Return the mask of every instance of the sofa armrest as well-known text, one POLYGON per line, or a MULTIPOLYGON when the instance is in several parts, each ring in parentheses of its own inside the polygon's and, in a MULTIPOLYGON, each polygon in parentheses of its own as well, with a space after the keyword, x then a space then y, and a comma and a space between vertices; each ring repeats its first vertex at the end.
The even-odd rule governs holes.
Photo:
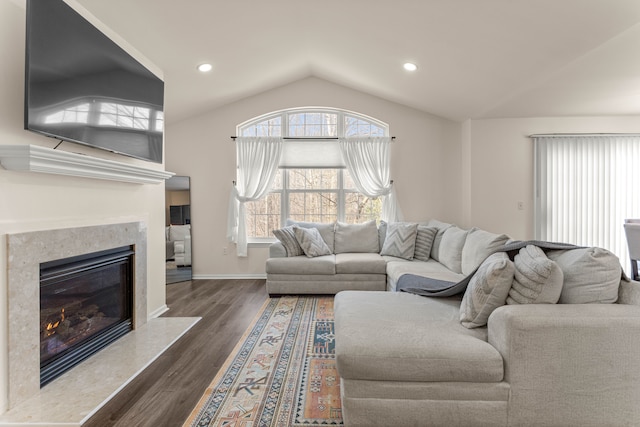
POLYGON ((622 279, 620 283, 618 294, 618 304, 631 304, 640 306, 640 282, 631 280, 626 280, 622 279))
POLYGON ((269 256, 270 258, 274 258, 287 257, 287 253, 285 248, 280 241, 272 243, 269 247, 269 256))
POLYGON ((488 320, 488 340, 503 356, 505 381, 511 385, 510 407, 518 409, 509 412, 509 425, 623 425, 631 420, 640 421, 640 338, 640 307, 633 305, 611 304, 552 304, 546 305, 508 305, 496 309, 488 320))

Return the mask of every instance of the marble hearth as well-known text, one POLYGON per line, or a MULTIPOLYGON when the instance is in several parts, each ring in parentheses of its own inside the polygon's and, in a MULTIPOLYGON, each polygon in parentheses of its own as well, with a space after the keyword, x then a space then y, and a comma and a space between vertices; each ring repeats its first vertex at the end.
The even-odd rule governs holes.
POLYGON ((198 318, 158 318, 147 321, 147 230, 144 222, 132 222, 84 227, 7 234, 8 315, 9 411, 0 416, 0 426, 47 425, 79 426, 198 321, 198 318), (135 250, 133 296, 133 331, 40 389, 39 267, 40 263, 132 244, 135 250))

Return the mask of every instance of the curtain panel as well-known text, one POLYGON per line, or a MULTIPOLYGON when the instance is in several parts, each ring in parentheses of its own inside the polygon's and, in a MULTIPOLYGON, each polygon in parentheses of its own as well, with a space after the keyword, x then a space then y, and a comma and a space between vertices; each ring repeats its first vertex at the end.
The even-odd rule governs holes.
POLYGON ((626 218, 640 218, 640 135, 585 135, 557 136, 534 136, 535 152, 535 239, 572 243, 578 245, 603 247, 618 256, 625 271, 629 271, 629 260, 627 244, 623 226, 626 218))
POLYGON ((358 191, 368 197, 384 197, 383 202, 381 219, 390 222, 402 221, 402 215, 390 176, 390 161, 391 137, 364 137, 362 138, 344 138, 339 140, 340 148, 344 162, 353 180, 358 191))
POLYGON ((237 257, 247 257, 246 213, 245 206, 246 202, 258 200, 266 195, 270 190, 279 165, 282 152, 283 142, 282 138, 266 137, 243 137, 236 139, 237 163, 237 180, 231 191, 229 205, 227 231, 227 237, 229 241, 237 244, 237 257))

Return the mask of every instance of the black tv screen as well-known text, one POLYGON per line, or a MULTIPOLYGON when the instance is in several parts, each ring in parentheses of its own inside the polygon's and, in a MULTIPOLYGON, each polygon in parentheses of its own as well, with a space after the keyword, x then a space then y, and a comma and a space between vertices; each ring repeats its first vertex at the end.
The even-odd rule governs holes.
POLYGON ((25 102, 25 129, 63 140, 83 144, 162 164, 164 116, 163 112, 164 82, 136 60, 62 0, 27 0, 27 12, 25 102))

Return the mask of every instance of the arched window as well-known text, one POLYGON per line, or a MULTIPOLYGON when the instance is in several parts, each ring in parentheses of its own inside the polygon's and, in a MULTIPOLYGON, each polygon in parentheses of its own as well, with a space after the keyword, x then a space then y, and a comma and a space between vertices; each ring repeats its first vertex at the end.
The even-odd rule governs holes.
POLYGON ((247 235, 253 241, 272 237, 272 230, 282 227, 287 217, 299 221, 324 222, 340 221, 350 223, 357 223, 372 219, 379 220, 383 204, 379 198, 369 198, 358 192, 342 161, 338 145, 338 138, 351 137, 381 137, 389 135, 388 125, 378 120, 353 112, 338 109, 309 107, 272 112, 238 125, 237 134, 244 137, 261 136, 281 137, 285 139, 283 158, 271 192, 261 200, 246 203, 247 221, 247 235))

